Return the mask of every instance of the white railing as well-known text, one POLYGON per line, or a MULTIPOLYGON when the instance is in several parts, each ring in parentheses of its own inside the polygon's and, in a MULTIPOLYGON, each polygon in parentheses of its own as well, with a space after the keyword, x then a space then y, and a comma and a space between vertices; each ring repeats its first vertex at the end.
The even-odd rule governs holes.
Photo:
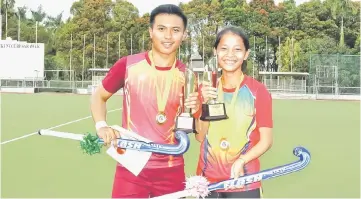
POLYGON ((21 80, 13 79, 0 79, 0 87, 7 88, 30 88, 32 87, 39 88, 87 88, 93 85, 93 81, 73 81, 53 80, 31 80, 25 79, 21 80))
MULTIPOLYGON (((70 92, 80 94, 89 94, 93 93, 95 89, 100 82, 100 81, 95 82, 93 81, 75 81, 53 80, 46 80, 14 79, 0 79, 0 91, 3 92, 29 93, 35 93, 37 89, 46 89, 46 92, 55 92, 58 90, 68 90, 65 92, 70 92)), ((123 95, 122 89, 115 94, 123 95)))
MULTIPOLYGON (((344 87, 310 86, 305 86, 305 81, 299 80, 295 80, 291 82, 287 81, 266 81, 265 83, 269 91, 271 92, 274 99, 326 99, 359 100, 360 94, 360 87, 344 87)), ((73 93, 89 94, 93 93, 97 85, 93 81, 77 81, 47 80, 31 80, 27 79, 23 80, 5 79, 0 79, 0 90, 3 92, 11 92, 12 89, 15 92, 23 92, 24 88, 28 92, 34 92, 34 88, 43 88, 66 89, 71 89, 73 93)), ((123 95, 122 89, 117 94, 123 95)), ((100 82, 97 80, 97 84, 100 82)))
POLYGON ((267 89, 271 92, 273 99, 303 99, 326 100, 360 100, 360 93, 361 87, 331 87, 311 86, 307 86, 303 89, 299 89, 299 87, 288 87, 285 89, 267 89))

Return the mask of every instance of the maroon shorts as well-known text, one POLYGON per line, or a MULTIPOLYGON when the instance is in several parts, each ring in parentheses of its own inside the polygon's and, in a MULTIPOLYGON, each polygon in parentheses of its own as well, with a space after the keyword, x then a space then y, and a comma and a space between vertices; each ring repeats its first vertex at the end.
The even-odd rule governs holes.
POLYGON ((138 176, 135 176, 129 171, 123 167, 117 166, 113 185, 112 198, 144 198, 155 197, 179 191, 184 190, 185 186, 185 177, 184 166, 182 165, 180 166, 163 168, 149 169, 146 168, 142 170, 138 176))

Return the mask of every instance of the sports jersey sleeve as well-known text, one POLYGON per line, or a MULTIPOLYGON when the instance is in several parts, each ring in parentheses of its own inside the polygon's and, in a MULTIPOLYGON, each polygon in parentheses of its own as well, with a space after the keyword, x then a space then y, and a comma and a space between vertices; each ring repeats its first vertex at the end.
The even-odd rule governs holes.
POLYGON ((102 82, 104 89, 110 93, 115 93, 121 88, 124 86, 125 79, 126 65, 126 57, 122 57, 124 58, 119 59, 110 69, 108 73, 105 77, 102 82))
POLYGON ((272 108, 272 99, 271 95, 268 91, 265 86, 261 86, 258 90, 257 92, 256 99, 256 120, 259 128, 260 127, 267 127, 271 128, 273 127, 272 108))

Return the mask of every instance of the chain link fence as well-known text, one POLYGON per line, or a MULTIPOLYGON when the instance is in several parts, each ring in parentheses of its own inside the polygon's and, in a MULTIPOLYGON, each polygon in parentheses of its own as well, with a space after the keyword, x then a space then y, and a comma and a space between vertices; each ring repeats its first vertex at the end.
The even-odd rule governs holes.
POLYGON ((304 95, 327 96, 325 95, 334 96, 360 96, 360 55, 325 54, 311 54, 309 57, 309 67, 308 73, 299 73, 295 72, 291 73, 277 73, 264 75, 262 81, 272 93, 294 96, 292 94, 304 95))

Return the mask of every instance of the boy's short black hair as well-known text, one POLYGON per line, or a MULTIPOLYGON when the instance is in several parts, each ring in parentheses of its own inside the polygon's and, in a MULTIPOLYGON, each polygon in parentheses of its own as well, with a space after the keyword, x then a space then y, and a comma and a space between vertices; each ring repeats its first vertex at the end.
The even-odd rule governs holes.
POLYGON ((155 17, 160 14, 173 14, 178 16, 182 18, 184 24, 185 30, 187 26, 187 18, 181 9, 177 6, 173 4, 164 4, 162 5, 161 5, 152 10, 151 14, 150 15, 150 26, 152 27, 154 23, 155 17))

